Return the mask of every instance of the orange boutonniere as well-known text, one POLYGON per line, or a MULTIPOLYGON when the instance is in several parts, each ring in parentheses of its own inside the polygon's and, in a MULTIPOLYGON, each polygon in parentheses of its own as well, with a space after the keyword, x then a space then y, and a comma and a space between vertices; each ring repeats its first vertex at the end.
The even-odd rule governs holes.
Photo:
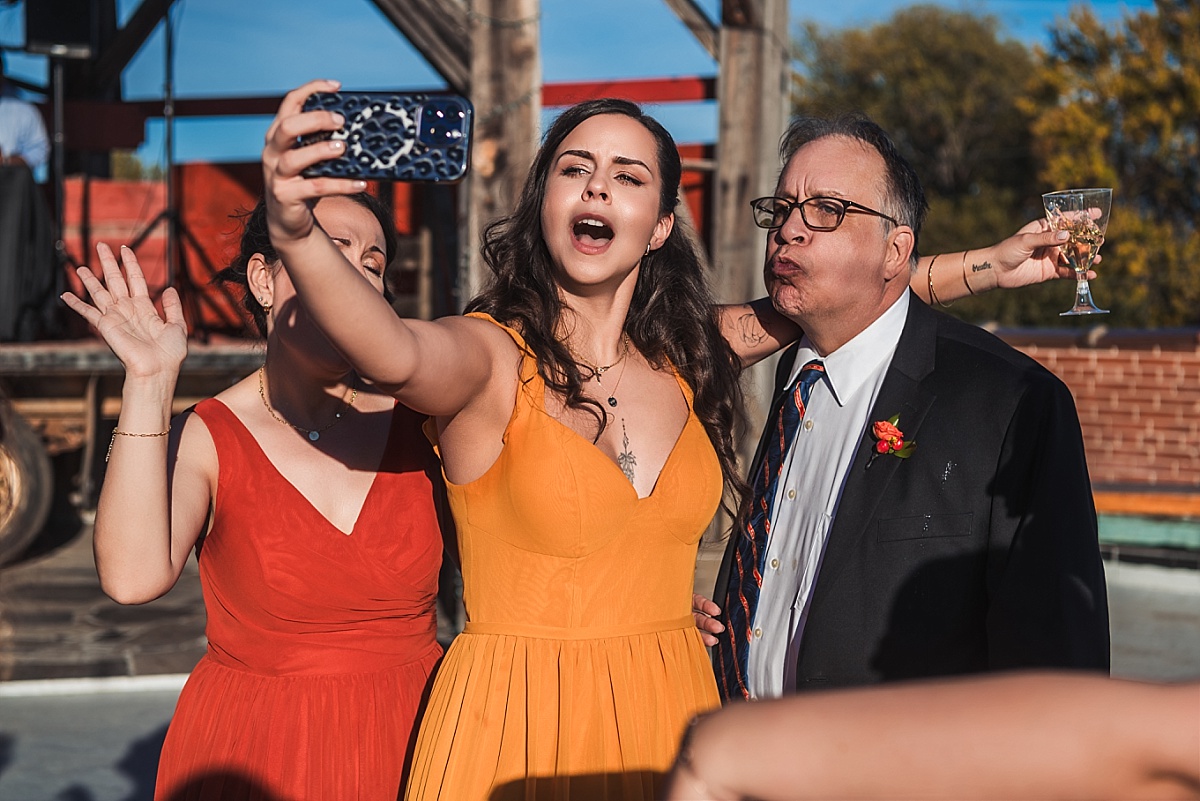
POLYGON ((893 415, 890 419, 873 422, 870 434, 875 441, 873 448, 873 452, 867 466, 869 467, 876 457, 882 455, 890 455, 905 459, 911 456, 915 448, 915 441, 906 440, 903 431, 898 427, 899 415, 893 415))

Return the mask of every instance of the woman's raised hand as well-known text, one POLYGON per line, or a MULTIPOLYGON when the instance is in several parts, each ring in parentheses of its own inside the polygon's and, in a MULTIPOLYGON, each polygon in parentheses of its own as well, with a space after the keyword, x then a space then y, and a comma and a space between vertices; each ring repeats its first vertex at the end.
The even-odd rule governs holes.
POLYGON ((1045 219, 1037 219, 1026 224, 1011 236, 993 246, 991 250, 995 261, 995 275, 998 288, 1014 288, 1043 282, 1055 278, 1075 278, 1074 271, 1067 262, 1059 246, 1067 241, 1067 235, 1063 232, 1054 231, 1045 219))
POLYGON ((107 245, 100 243, 96 248, 102 269, 103 281, 87 267, 78 267, 77 274, 91 299, 91 304, 68 291, 61 296, 64 302, 97 330, 131 376, 150 376, 168 372, 177 372, 187 352, 187 329, 179 296, 174 287, 165 288, 162 297, 163 315, 159 313, 150 297, 144 275, 132 250, 122 245, 120 262, 107 245))
POLYGON ((299 137, 323 131, 337 130, 345 122, 339 113, 322 110, 302 111, 305 100, 314 92, 334 92, 340 88, 340 82, 328 80, 314 80, 288 93, 283 100, 266 134, 262 158, 265 197, 271 237, 277 243, 304 239, 315 227, 311 201, 325 196, 353 194, 364 190, 367 184, 362 180, 325 177, 307 178, 302 174, 305 169, 321 161, 341 156, 346 144, 339 140, 324 140, 296 148, 299 137))

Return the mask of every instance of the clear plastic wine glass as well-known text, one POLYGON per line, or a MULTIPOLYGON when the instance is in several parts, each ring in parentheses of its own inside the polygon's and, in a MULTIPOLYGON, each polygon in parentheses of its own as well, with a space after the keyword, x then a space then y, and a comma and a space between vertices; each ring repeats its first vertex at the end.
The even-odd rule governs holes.
POLYGON ((1062 190, 1044 194, 1043 199, 1047 219, 1055 230, 1067 230, 1071 237, 1062 247, 1076 275, 1076 288, 1074 306, 1059 316, 1105 314, 1109 311, 1097 307, 1092 298, 1088 277, 1100 246, 1103 242, 1110 214, 1112 191, 1111 187, 1062 190))

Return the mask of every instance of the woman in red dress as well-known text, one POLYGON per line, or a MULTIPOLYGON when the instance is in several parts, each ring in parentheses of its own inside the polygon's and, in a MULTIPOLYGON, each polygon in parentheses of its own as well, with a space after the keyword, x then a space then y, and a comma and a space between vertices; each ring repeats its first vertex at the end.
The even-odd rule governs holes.
MULTIPOLYGON (((160 758, 156 799, 395 801, 402 787, 416 719, 439 656, 434 602, 443 546, 434 499, 439 466, 420 429, 423 418, 363 382, 316 328, 302 307, 269 242, 262 203, 247 217, 239 255, 221 278, 242 284, 246 306, 266 339, 263 367, 224 391, 171 419, 175 384, 188 346, 179 296, 169 287, 157 312, 133 252, 123 247, 120 260, 103 244, 97 248, 104 276, 78 270, 92 304, 67 292, 65 302, 96 328, 126 368, 121 411, 95 521, 95 559, 103 588, 118 603, 139 604, 160 597, 173 587, 193 549, 197 554, 207 613, 208 648, 183 689, 160 758)), ((383 293, 383 271, 396 251, 386 214, 372 197, 361 195, 320 200, 315 216, 364 281, 383 293)))

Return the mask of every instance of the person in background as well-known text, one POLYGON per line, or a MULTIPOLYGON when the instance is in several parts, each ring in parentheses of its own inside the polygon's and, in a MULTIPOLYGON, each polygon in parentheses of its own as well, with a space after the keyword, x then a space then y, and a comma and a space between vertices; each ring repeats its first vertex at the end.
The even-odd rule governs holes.
POLYGON ((1108 678, 1089 674, 1033 672, 924 681, 802 695, 752 704, 733 704, 696 722, 686 736, 664 797, 668 801, 799 801, 821 799, 956 801, 1130 801, 1134 799, 1200 799, 1200 681, 1161 685, 1108 678))
POLYGON ((17 96, 16 89, 5 76, 4 53, 0 49, 0 342, 31 341, 60 335, 59 313, 63 310, 56 298, 62 287, 55 247, 55 222, 47 205, 44 188, 36 182, 44 176, 49 145, 43 121, 37 108, 17 96))
MULTIPOLYGON (((435 492, 441 484, 436 459, 420 429, 425 419, 363 380, 321 334, 298 300, 267 234, 265 205, 261 201, 245 219, 238 257, 218 277, 236 287, 266 343, 263 366, 228 389, 171 419, 174 390, 188 345, 179 297, 172 287, 163 292, 161 315, 152 302, 135 254, 124 247, 119 259, 104 244, 97 247, 104 280, 85 267, 77 270, 91 304, 67 292, 63 300, 98 331, 126 368, 121 409, 95 519, 95 560, 104 591, 121 604, 148 603, 169 591, 195 550, 206 607, 208 648, 181 693, 160 757, 155 798, 161 801, 244 801, 269 798, 394 801, 402 790, 417 719, 441 650, 436 640, 435 593, 443 549, 435 492)), ((383 300, 383 274, 397 247, 389 216, 373 196, 361 194, 320 200, 312 210, 333 246, 352 267, 349 277, 383 300)))
POLYGON ((18 97, 16 89, 7 78, 3 52, 0 50, 0 165, 25 165, 35 172, 40 172, 47 162, 50 146, 44 122, 40 113, 34 105, 18 97))

